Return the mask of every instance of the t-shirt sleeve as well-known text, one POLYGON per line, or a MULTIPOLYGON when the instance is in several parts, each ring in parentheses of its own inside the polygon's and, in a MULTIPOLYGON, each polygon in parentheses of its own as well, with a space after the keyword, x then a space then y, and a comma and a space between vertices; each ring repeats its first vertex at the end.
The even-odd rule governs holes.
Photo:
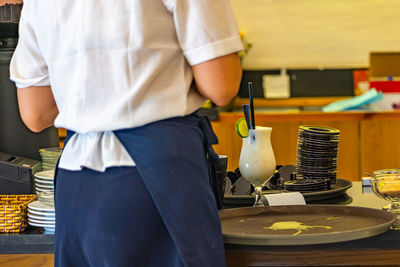
POLYGON ((18 43, 10 63, 10 79, 15 82, 18 88, 24 88, 32 86, 46 86, 50 85, 47 65, 40 49, 36 34, 35 33, 34 26, 28 18, 36 14, 29 14, 31 2, 27 1, 22 9, 19 27, 19 38, 18 43))
POLYGON ((186 58, 191 65, 195 65, 221 56, 240 51, 243 49, 236 22, 229 0, 163 0, 168 9, 172 12, 176 29, 178 40, 186 58))

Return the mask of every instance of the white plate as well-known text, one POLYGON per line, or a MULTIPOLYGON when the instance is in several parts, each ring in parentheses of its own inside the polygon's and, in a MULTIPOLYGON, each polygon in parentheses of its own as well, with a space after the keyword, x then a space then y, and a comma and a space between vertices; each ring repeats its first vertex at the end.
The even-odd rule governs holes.
POLYGON ((32 214, 28 212, 28 218, 30 219, 37 220, 46 221, 50 221, 55 222, 55 217, 49 217, 37 215, 32 214))
POLYGON ((54 189, 54 186, 50 185, 45 185, 36 183, 36 188, 45 189, 54 189))
POLYGON ((38 186, 44 188, 54 188, 54 185, 49 184, 35 183, 35 186, 38 186))
POLYGON ((40 224, 47 227, 47 226, 51 226, 49 227, 55 226, 55 221, 45 221, 39 220, 28 218, 28 222, 31 223, 40 224))
POLYGON ((38 195, 38 199, 36 200, 43 202, 47 202, 45 203, 52 202, 50 203, 54 204, 54 191, 45 191, 47 192, 43 192, 36 194, 38 195))
POLYGON ((55 190, 49 189, 35 189, 37 193, 38 192, 46 192, 53 191, 55 190))
POLYGON ((53 226, 48 225, 44 225, 40 223, 29 222, 28 221, 29 225, 39 227, 45 227, 46 231, 48 229, 55 229, 55 225, 53 226))
POLYGON ((51 218, 54 220, 46 220, 49 218, 43 219, 30 217, 33 215, 29 215, 31 216, 28 216, 28 221, 30 221, 36 223, 52 224, 55 224, 56 220, 55 222, 55 218, 51 218))
POLYGON ((54 187, 53 189, 49 188, 39 188, 35 187, 35 189, 39 189, 37 191, 41 192, 48 191, 54 191, 54 187))
POLYGON ((35 216, 40 216, 44 217, 53 218, 55 217, 55 213, 53 212, 42 212, 30 209, 28 209, 28 214, 37 215, 35 216))
POLYGON ((55 222, 50 222, 52 223, 40 221, 34 220, 30 220, 29 218, 28 223, 29 224, 33 224, 40 225, 42 227, 55 227, 55 222))
POLYGON ((48 228, 52 229, 53 232, 55 228, 55 225, 51 225, 45 224, 40 223, 28 222, 29 225, 39 227, 48 228))
POLYGON ((42 192, 47 191, 53 191, 54 193, 54 188, 46 188, 36 187, 34 188, 39 190, 38 191, 42 192))
POLYGON ((54 187, 50 187, 46 188, 40 186, 36 186, 35 189, 38 189, 42 191, 54 191, 54 187))
POLYGON ((54 212, 55 210, 54 205, 38 201, 35 201, 30 203, 28 205, 29 210, 30 209, 40 211, 49 211, 54 212))
POLYGON ((48 170, 46 171, 42 171, 34 174, 35 177, 40 178, 46 180, 54 180, 54 178, 55 170, 48 170))
POLYGON ((52 185, 54 184, 54 180, 44 180, 39 178, 35 178, 35 182, 37 183, 44 184, 48 184, 52 185))

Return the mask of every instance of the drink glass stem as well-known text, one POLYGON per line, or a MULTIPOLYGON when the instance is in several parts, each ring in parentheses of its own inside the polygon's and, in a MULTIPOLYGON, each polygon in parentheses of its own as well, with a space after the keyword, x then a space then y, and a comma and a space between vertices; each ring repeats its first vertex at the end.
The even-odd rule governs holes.
POLYGON ((262 188, 261 186, 257 186, 256 188, 255 186, 255 194, 256 192, 255 198, 255 202, 253 206, 256 207, 263 207, 264 205, 261 200, 261 194, 262 188))
POLYGON ((396 215, 397 217, 397 218, 396 222, 393 223, 391 227, 392 230, 400 230, 400 203, 397 201, 392 201, 390 205, 389 211, 396 215))

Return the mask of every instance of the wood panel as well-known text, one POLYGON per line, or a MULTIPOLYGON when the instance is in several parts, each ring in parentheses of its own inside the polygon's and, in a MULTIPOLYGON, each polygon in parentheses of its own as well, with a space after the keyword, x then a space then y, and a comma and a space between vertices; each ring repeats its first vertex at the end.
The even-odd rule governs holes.
POLYGON ((52 254, 0 254, 0 266, 15 267, 50 267, 54 266, 54 255, 52 254))
MULTIPOLYGON (((338 177, 355 181, 366 175, 362 172, 370 173, 379 169, 400 167, 400 122, 400 111, 369 112, 357 111, 328 113, 318 112, 276 113, 266 113, 256 112, 256 121, 258 125, 273 127, 272 136, 272 143, 278 164, 296 164, 296 149, 298 125, 309 124, 330 126, 341 130, 341 139, 339 147, 338 166, 338 177)), ((244 115, 240 112, 220 112, 218 121, 212 122, 214 128, 219 138, 220 143, 214 147, 218 154, 225 154, 229 157, 228 162, 228 170, 234 170, 238 165, 242 140, 235 132, 235 122, 244 115)), ((66 134, 65 129, 59 129, 61 148, 66 134)))
POLYGON ((261 251, 250 250, 240 251, 226 251, 227 265, 229 267, 240 267, 263 266, 400 266, 399 250, 316 250, 306 249, 289 251, 291 250, 276 250, 274 249, 269 251, 265 250, 261 251))
POLYGON ((376 170, 390 168, 400 168, 400 120, 385 120, 365 120, 361 122, 361 136, 360 140, 361 144, 361 171, 370 173, 371 174, 376 170))

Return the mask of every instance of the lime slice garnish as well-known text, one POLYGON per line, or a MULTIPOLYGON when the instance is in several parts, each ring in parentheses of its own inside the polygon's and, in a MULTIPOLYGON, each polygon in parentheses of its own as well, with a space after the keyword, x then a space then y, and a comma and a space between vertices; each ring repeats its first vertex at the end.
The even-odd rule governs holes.
POLYGON ((245 118, 240 118, 236 123, 236 130, 238 134, 241 138, 244 138, 248 137, 248 129, 247 124, 245 118))

